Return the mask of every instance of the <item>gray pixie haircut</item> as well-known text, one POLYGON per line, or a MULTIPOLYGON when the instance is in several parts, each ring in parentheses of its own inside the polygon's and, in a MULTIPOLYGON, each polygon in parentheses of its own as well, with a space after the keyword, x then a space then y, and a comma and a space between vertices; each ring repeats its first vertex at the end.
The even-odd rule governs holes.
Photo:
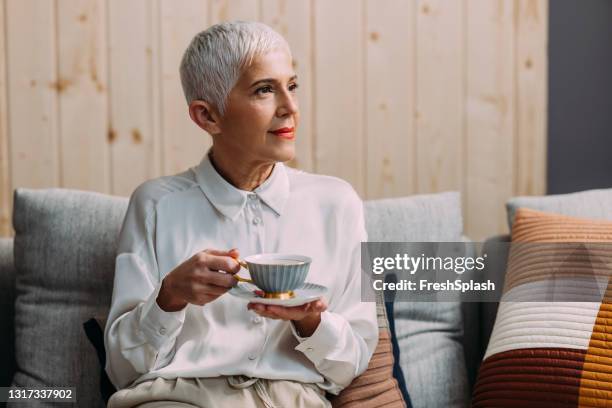
POLYGON ((276 49, 285 48, 290 52, 288 44, 284 38, 270 27, 262 23, 256 22, 233 21, 216 24, 197 34, 192 40, 183 55, 180 67, 181 84, 188 104, 195 100, 203 100, 215 106, 223 116, 227 97, 239 78, 244 69, 250 66, 254 58, 276 49))

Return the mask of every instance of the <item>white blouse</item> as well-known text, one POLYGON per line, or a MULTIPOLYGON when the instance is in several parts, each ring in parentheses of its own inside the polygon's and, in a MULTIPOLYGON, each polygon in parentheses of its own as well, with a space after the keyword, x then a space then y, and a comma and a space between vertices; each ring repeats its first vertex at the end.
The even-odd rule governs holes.
POLYGON ((285 167, 282 163, 277 163, 268 179, 252 192, 237 189, 220 176, 206 154, 199 165, 179 174, 147 181, 132 193, 120 235, 111 308, 105 330, 106 370, 114 385, 121 388, 153 378, 208 377, 236 375, 314 383, 335 395, 366 369, 377 343, 378 337, 375 303, 360 301, 360 242, 366 240, 362 202, 349 184, 334 177, 315 175, 285 167), (224 250, 238 248, 242 257, 261 252, 295 253, 310 256, 313 260, 306 281, 327 286, 328 311, 323 312, 319 326, 309 338, 300 337, 291 322, 264 318, 247 309, 247 301, 227 293, 203 306, 189 304, 179 312, 164 312, 156 302, 162 279, 177 266, 198 252, 208 248, 224 250))

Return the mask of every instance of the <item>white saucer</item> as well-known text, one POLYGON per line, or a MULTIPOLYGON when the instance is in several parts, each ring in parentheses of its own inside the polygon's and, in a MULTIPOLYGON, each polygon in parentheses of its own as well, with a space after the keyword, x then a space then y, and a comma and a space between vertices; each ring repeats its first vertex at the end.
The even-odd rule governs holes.
POLYGON ((231 289, 228 293, 234 296, 245 299, 250 302, 272 305, 291 306, 299 306, 312 301, 318 299, 327 293, 327 288, 321 285, 310 283, 306 283, 301 287, 294 290, 295 297, 288 299, 271 299, 260 297, 253 292, 258 288, 250 283, 239 282, 236 286, 231 289))

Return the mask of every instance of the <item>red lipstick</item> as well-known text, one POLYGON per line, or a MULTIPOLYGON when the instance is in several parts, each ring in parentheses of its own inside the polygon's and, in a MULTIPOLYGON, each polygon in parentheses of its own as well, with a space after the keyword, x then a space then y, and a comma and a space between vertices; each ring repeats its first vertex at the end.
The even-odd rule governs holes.
POLYGON ((270 132, 281 138, 285 139, 290 140, 295 138, 295 134, 294 132, 295 128, 291 127, 292 128, 286 127, 285 127, 270 131, 270 132))

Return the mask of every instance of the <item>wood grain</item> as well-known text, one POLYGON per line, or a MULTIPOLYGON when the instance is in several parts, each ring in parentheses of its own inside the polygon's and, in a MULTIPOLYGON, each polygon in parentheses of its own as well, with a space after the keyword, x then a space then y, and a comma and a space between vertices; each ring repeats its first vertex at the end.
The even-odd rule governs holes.
POLYGON ((62 187, 110 193, 110 153, 107 141, 108 129, 108 87, 106 25, 106 8, 103 0, 65 0, 57 3, 58 35, 58 55, 59 83, 63 84, 59 97, 59 120, 61 160, 60 165, 62 187))
POLYGON ((6 47, 8 78, 8 96, 7 101, 8 111, 11 185, 15 188, 20 187, 39 188, 60 186, 58 110, 58 94, 65 90, 66 84, 60 81, 57 74, 57 48, 55 11, 54 2, 29 0, 6 0, 6 47))
POLYGON ((154 93, 157 85, 153 83, 154 41, 151 28, 152 20, 152 8, 155 3, 144 0, 135 0, 127 2, 119 0, 109 0, 109 4, 110 72, 110 125, 108 140, 111 145, 112 193, 120 195, 130 195, 137 185, 148 179, 160 175, 160 161, 158 133, 154 133, 154 93))
POLYGON ((416 146, 415 114, 416 110, 416 28, 415 3, 397 0, 367 0, 366 5, 366 92, 366 143, 367 147, 366 194, 367 198, 379 198, 411 195, 417 191, 417 175, 415 164, 417 155, 416 146))
POLYGON ((547 103, 548 63, 547 59, 548 39, 548 0, 519 0, 518 5, 518 23, 516 31, 517 51, 516 62, 517 122, 515 166, 516 170, 515 195, 541 195, 546 193, 547 103))
POLYGON ((219 21, 238 20, 263 21, 286 37, 291 46, 298 76, 301 120, 296 142, 297 158, 289 164, 299 169, 337 176, 350 182, 362 198, 380 198, 452 190, 462 191, 465 232, 475 240, 506 231, 504 202, 513 195, 545 194, 546 186, 547 61, 548 0, 333 0, 128 0, 67 0, 63 1, 0 0, 0 235, 10 234, 12 190, 19 187, 65 187, 128 195, 143 181, 157 176, 177 173, 197 163, 210 145, 210 137, 189 120, 178 71, 181 56, 194 34, 219 21))
POLYGON ((236 20, 251 21, 260 19, 260 0, 210 0, 210 16, 211 20, 209 21, 210 25, 220 22, 236 20))
POLYGON ((515 175, 514 160, 514 145, 516 125, 515 116, 515 83, 514 79, 515 47, 513 27, 515 20, 515 2, 480 0, 472 0, 467 3, 467 69, 466 156, 466 222, 468 235, 475 240, 483 239, 493 231, 502 232, 507 230, 504 202, 512 196, 515 175))
POLYGON ((7 86, 6 57, 7 59, 6 46, 6 13, 5 15, 6 4, 6 0, 0 0, 0 41, 0 236, 9 236, 13 235, 11 222, 12 206, 12 187, 10 173, 10 162, 8 124, 7 86))
POLYGON ((194 36, 208 27, 208 5, 206 1, 198 0, 183 0, 180 7, 176 7, 176 2, 172 0, 161 0, 160 7, 161 18, 160 22, 161 88, 161 110, 159 114, 161 118, 162 158, 162 174, 172 174, 182 171, 191 166, 198 164, 211 144, 211 137, 191 121, 180 81, 179 68, 183 53, 194 36))
POLYGON ((460 0, 449 2, 442 0, 418 0, 417 5, 417 30, 418 34, 416 59, 417 63, 416 103, 417 107, 416 128, 417 140, 416 169, 418 177, 418 192, 425 193, 452 190, 462 190, 463 176, 464 89, 464 2, 460 0))
POLYGON ((315 36, 315 115, 316 119, 315 130, 315 171, 339 177, 349 182, 362 197, 365 195, 365 173, 364 84, 364 14, 363 3, 349 0, 339 0, 332 2, 324 0, 314 0, 315 36))

